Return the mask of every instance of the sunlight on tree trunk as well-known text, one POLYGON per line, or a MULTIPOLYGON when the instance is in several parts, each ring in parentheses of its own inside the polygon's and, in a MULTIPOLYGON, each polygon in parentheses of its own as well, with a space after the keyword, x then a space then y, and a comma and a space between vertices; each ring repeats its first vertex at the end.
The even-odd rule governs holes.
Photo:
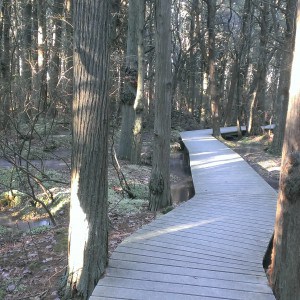
POLYGON ((145 5, 145 0, 138 0, 138 18, 137 31, 138 63, 137 86, 137 91, 135 99, 134 108, 135 115, 132 136, 131 156, 130 159, 131 163, 136 164, 140 163, 142 143, 142 125, 144 106, 145 106, 144 101, 144 33, 144 27, 145 5))
POLYGON ((300 278, 300 245, 299 241, 300 233, 300 138, 300 97, 299 76, 300 54, 300 1, 298 0, 297 31, 292 71, 287 121, 286 125, 282 159, 282 166, 280 180, 280 186, 277 207, 275 230, 273 248, 271 269, 270 270, 271 280, 277 300, 300 299, 300 286, 299 282, 300 278))
POLYGON ((108 34, 110 26, 109 3, 104 0, 99 1, 77 0, 74 4, 74 87, 73 114, 73 138, 71 184, 71 198, 69 236, 68 279, 66 293, 87 300, 104 271, 107 263, 108 240, 107 193, 107 157, 108 149, 107 145, 108 133, 108 49, 109 38, 108 34))
POLYGON ((139 17, 138 14, 138 5, 137 1, 133 0, 129 0, 128 15, 127 45, 126 54, 125 79, 124 81, 121 100, 122 118, 120 138, 118 152, 118 157, 122 159, 127 159, 128 161, 131 157, 133 134, 134 119, 135 119, 134 103, 136 98, 137 90, 137 83, 138 63, 137 59, 138 55, 137 40, 137 26, 139 17))

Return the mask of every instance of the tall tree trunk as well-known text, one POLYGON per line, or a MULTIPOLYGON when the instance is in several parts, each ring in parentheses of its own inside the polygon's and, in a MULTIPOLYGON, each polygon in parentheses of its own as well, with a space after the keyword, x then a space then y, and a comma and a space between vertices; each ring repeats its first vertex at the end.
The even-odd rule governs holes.
POLYGON ((38 0, 38 13, 39 31, 40 39, 38 43, 38 50, 39 72, 40 92, 39 109, 45 111, 46 111, 47 107, 47 77, 48 55, 49 57, 48 49, 47 34, 46 17, 47 5, 44 0, 38 0))
POLYGON ((107 211, 108 201, 107 188, 108 118, 108 85, 109 57, 108 52, 110 21, 109 1, 103 0, 94 1, 88 0, 74 0, 74 85, 72 166, 71 175, 71 198, 69 236, 68 275, 67 293, 71 290, 72 295, 76 295, 87 300, 104 271, 107 264, 108 246, 108 222, 107 211))
POLYGON ((289 90, 291 74, 291 67, 293 59, 293 54, 295 35, 295 23, 297 8, 297 0, 288 0, 286 10, 286 23, 284 47, 281 51, 282 53, 282 57, 280 67, 280 75, 276 102, 276 116, 277 120, 271 150, 276 153, 281 153, 283 145, 284 138, 284 134, 288 104, 289 94, 289 90))
POLYGON ((54 117, 56 115, 57 111, 56 107, 59 96, 59 83, 61 67, 61 56, 60 54, 62 50, 62 20, 63 16, 64 0, 56 0, 53 5, 53 15, 54 35, 54 39, 52 49, 51 47, 52 52, 52 56, 49 73, 50 73, 49 86, 49 93, 50 103, 49 112, 50 116, 54 117))
POLYGON ((238 50, 238 55, 237 59, 238 63, 237 68, 238 66, 237 75, 238 73, 237 92, 237 104, 236 102, 237 110, 237 124, 239 136, 243 135, 239 126, 247 124, 247 119, 243 119, 243 113, 246 102, 247 91, 246 87, 248 71, 249 67, 249 57, 251 45, 252 27, 253 15, 253 4, 251 0, 245 0, 243 11, 242 24, 242 28, 239 41, 238 50))
POLYGON ((208 31, 208 42, 209 54, 208 58, 209 78, 209 95, 211 108, 213 136, 218 137, 220 136, 219 110, 219 101, 217 93, 217 86, 216 61, 215 38, 215 29, 216 7, 216 0, 207 1, 208 11, 208 17, 207 21, 208 31))
POLYGON ((198 3, 198 0, 194 0, 192 1, 191 10, 191 19, 189 35, 190 42, 189 57, 189 89, 189 108, 193 115, 194 115, 196 100, 196 67, 197 63, 195 51, 195 39, 196 17, 198 3))
POLYGON ((27 115, 31 113, 31 109, 32 103, 31 105, 32 87, 32 29, 32 5, 31 0, 27 0, 23 8, 23 28, 24 26, 23 35, 23 47, 22 51, 23 55, 22 60, 22 80, 24 84, 25 90, 24 89, 25 94, 20 106, 21 108, 21 115, 26 121, 27 115))
POLYGON ((0 124, 0 129, 4 129, 9 127, 10 100, 10 41, 10 37, 9 33, 11 24, 10 16, 11 12, 11 5, 9 0, 3 0, 3 6, 1 6, 2 14, 3 22, 2 20, 3 32, 3 48, 1 52, 1 82, 2 88, 1 86, 0 100, 1 110, 0 115, 1 119, 0 124))
POLYGON ((170 186, 170 172, 169 168, 170 146, 171 114, 171 88, 172 84, 171 63, 171 34, 170 30, 171 14, 171 0, 155 0, 156 36, 156 41, 155 45, 156 57, 156 89, 154 136, 153 147, 152 170, 149 186, 150 194, 150 200, 149 207, 151 211, 155 211, 161 208, 171 205, 170 186))
POLYGON ((138 2, 135 0, 129 0, 127 44, 126 60, 125 75, 125 81, 122 93, 121 101, 122 109, 122 118, 121 129, 118 153, 118 156, 123 159, 131 159, 133 132, 134 117, 135 119, 134 104, 137 90, 137 75, 138 69, 137 54, 137 35, 138 13, 138 2))
POLYGON ((72 11, 73 1, 71 0, 65 0, 65 7, 66 29, 66 41, 67 45, 66 50, 66 75, 67 79, 66 96, 66 102, 68 107, 71 106, 73 95, 73 91, 72 93, 73 87, 73 53, 72 55, 73 47, 73 36, 72 15, 72 11))
POLYGON ((239 68, 239 64, 238 59, 236 56, 231 69, 231 77, 230 86, 228 94, 228 99, 225 111, 225 119, 224 124, 225 126, 229 126, 232 125, 233 117, 232 111, 233 109, 233 105, 235 97, 237 90, 238 74, 239 68))
POLYGON ((297 12, 297 29, 290 90, 288 110, 283 149, 281 174, 276 216, 271 269, 270 276, 277 300, 300 299, 300 286, 299 282, 300 276, 300 245, 299 241, 300 233, 300 138, 300 91, 299 82, 300 46, 300 1, 298 0, 297 12))
POLYGON ((34 2, 33 25, 35 34, 34 45, 34 52, 33 57, 34 71, 32 83, 33 87, 32 98, 32 102, 33 108, 35 112, 40 112, 45 109, 47 100, 47 80, 46 82, 47 71, 46 67, 47 65, 46 58, 47 44, 46 33, 47 35, 46 20, 46 5, 45 1, 41 0, 35 0, 34 2))
POLYGON ((135 119, 134 117, 133 133, 132 144, 131 155, 130 159, 131 163, 137 164, 140 163, 142 143, 142 120, 144 108, 144 47, 144 30, 145 8, 145 0, 138 0, 138 17, 137 32, 137 36, 138 44, 137 42, 138 52, 138 70, 137 87, 137 91, 134 105, 135 119))
POLYGON ((250 113, 249 118, 248 133, 252 135, 260 134, 262 130, 261 131, 261 126, 264 125, 265 102, 266 86, 266 79, 268 63, 268 51, 267 46, 269 35, 269 9, 270 5, 269 0, 262 3, 260 15, 261 13, 260 22, 261 29, 260 33, 259 54, 257 69, 254 80, 255 86, 250 98, 250 113))

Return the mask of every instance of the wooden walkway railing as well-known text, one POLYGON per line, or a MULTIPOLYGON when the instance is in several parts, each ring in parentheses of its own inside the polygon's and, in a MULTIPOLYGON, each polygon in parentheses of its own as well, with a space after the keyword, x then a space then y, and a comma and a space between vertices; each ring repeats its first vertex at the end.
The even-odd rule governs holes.
MULTIPOLYGON (((273 231, 275 216, 277 194, 240 156, 212 137, 210 130, 182 132, 182 138, 189 152, 191 169, 195 188, 195 196, 166 215, 162 216, 139 230, 120 244, 110 259, 106 276, 100 280, 93 293, 90 300, 111 299, 170 300, 223 299, 238 299, 260 300, 275 299, 267 281, 262 264, 263 258, 273 231)), ((234 129, 222 129, 227 132, 234 129)))

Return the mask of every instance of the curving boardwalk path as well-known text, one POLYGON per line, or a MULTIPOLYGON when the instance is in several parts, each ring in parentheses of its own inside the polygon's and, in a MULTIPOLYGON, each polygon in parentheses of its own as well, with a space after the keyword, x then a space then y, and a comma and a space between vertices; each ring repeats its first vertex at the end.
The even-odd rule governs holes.
MULTIPOLYGON (((139 230, 120 244, 110 259, 106 276, 99 281, 90 300, 111 299, 170 300, 222 299, 261 300, 275 299, 269 286, 262 265, 262 260, 272 234, 275 216, 277 194, 241 157, 211 136, 211 130, 183 132, 182 138, 190 154, 190 162, 195 189, 195 197, 139 230)), ((223 132, 233 131, 235 128, 223 128, 223 132)))

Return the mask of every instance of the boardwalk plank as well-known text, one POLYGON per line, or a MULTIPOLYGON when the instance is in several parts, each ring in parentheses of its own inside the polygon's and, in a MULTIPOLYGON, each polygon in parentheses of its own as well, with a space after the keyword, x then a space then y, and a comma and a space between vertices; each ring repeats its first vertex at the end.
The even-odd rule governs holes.
POLYGON ((214 257, 210 256, 196 253, 194 256, 191 252, 187 253, 183 251, 179 251, 175 249, 167 250, 163 251, 164 249, 156 249, 152 247, 147 249, 144 244, 140 246, 142 247, 138 248, 120 247, 117 252, 114 256, 114 258, 118 258, 118 255, 123 253, 137 255, 135 256, 141 255, 145 260, 144 256, 148 257, 151 261, 153 257, 158 258, 169 259, 169 261, 187 262, 205 265, 210 265, 216 267, 220 266, 235 269, 245 270, 245 267, 250 270, 255 272, 259 271, 260 273, 261 268, 256 265, 250 266, 252 265, 248 262, 244 264, 242 262, 236 263, 238 262, 233 260, 215 256, 214 257))
MULTIPOLYGON (((211 129, 182 133, 182 138, 189 152, 190 163, 195 190, 195 197, 172 211, 147 225, 122 242, 113 254, 110 260, 106 277, 100 280, 93 293, 91 300, 111 299, 162 300, 194 300, 199 299, 264 300, 275 299, 269 286, 262 265, 262 259, 273 231, 275 216, 277 194, 239 155, 211 136, 211 129)), ((231 133, 235 128, 223 128, 222 132, 231 133)))
POLYGON ((139 255, 135 254, 135 255, 123 252, 116 252, 113 259, 117 261, 121 260, 135 262, 139 263, 139 262, 143 263, 147 259, 152 264, 165 266, 184 267, 191 269, 209 269, 213 271, 231 272, 235 272, 243 274, 245 273, 256 276, 258 276, 262 273, 258 269, 254 270, 250 268, 238 268, 232 264, 233 265, 226 266, 226 264, 218 264, 218 265, 214 262, 209 263, 209 261, 201 260, 190 262, 192 261, 184 261, 173 259, 174 257, 171 256, 162 258, 160 257, 151 256, 151 254, 149 254, 148 258, 143 255, 139 255))
POLYGON ((156 282, 170 283, 179 284, 183 284, 188 285, 192 287, 197 286, 199 287, 204 286, 209 287, 213 287, 217 286, 221 288, 233 289, 251 292, 255 291, 270 294, 270 288, 264 284, 256 283, 256 284, 240 281, 234 281, 203 277, 198 277, 186 275, 169 274, 165 274, 149 272, 145 272, 133 270, 126 270, 118 269, 111 268, 107 275, 108 277, 123 278, 139 280, 144 280, 156 282))
POLYGON ((241 290, 237 285, 229 288, 225 288, 218 286, 214 285, 206 286, 209 285, 196 286, 186 285, 182 283, 177 284, 171 283, 160 282, 141 280, 136 280, 123 278, 107 277, 96 287, 96 291, 98 287, 99 289, 108 287, 124 287, 122 288, 130 287, 131 289, 145 291, 151 291, 164 293, 179 294, 204 297, 222 297, 239 300, 240 299, 246 299, 250 300, 257 299, 266 299, 271 296, 269 292, 263 292, 257 293, 250 291, 241 290))

